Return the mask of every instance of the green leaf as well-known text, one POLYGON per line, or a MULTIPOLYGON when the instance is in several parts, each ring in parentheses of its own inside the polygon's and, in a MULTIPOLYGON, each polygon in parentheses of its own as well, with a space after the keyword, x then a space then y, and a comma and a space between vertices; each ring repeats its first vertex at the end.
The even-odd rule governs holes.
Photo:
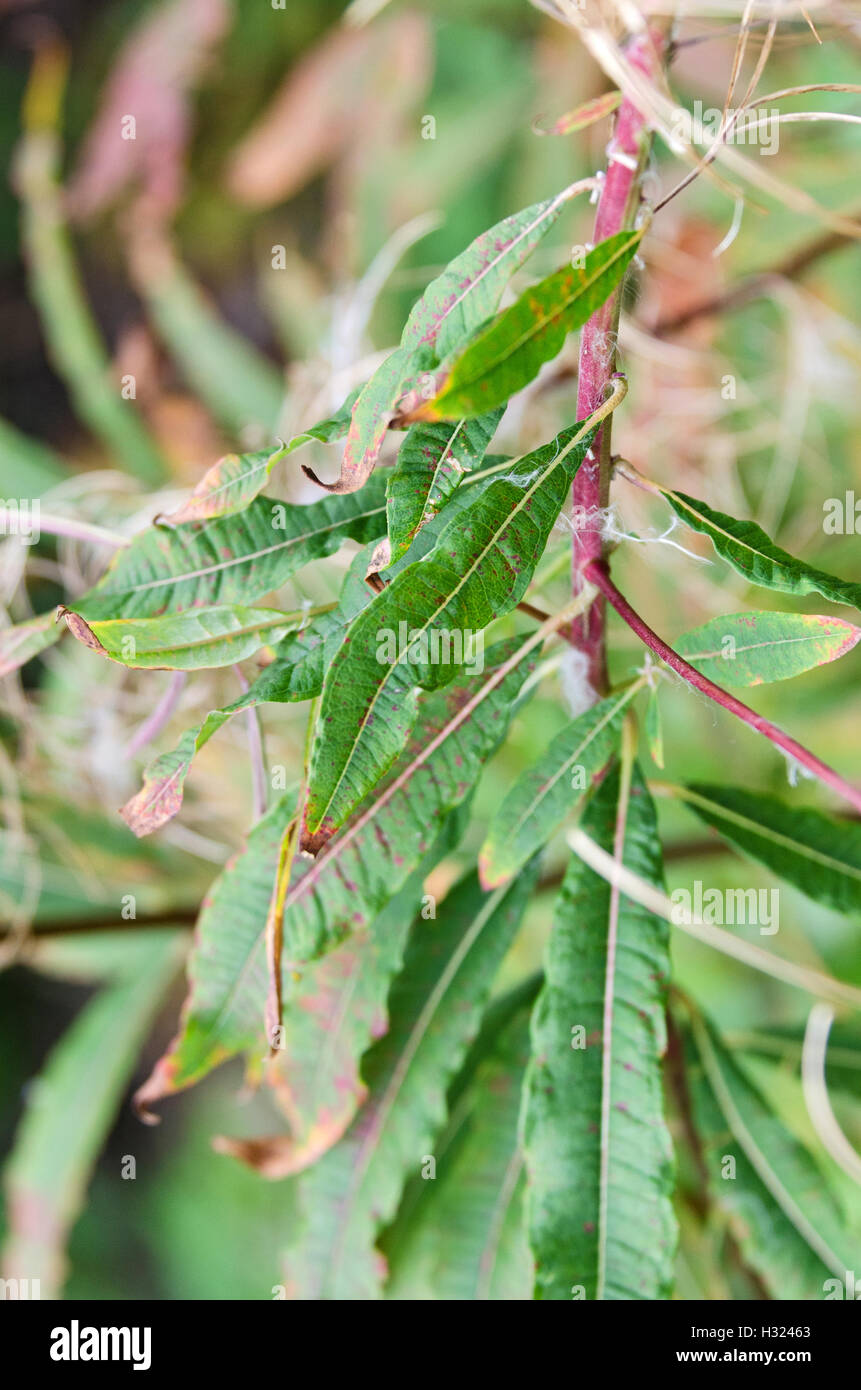
POLYGON ((467 1089, 451 1109, 450 1120, 435 1148, 436 1170, 434 1182, 414 1178, 415 1202, 407 1214, 405 1199, 392 1235, 383 1244, 391 1268, 385 1297, 397 1300, 530 1301, 535 1274, 523 1224, 523 1159, 518 1134, 522 1082, 529 1053, 529 1010, 522 1007, 498 1034, 467 1089), (407 1223, 406 1233, 397 1238, 402 1221, 407 1223))
POLYGON ((249 603, 279 587, 304 564, 332 553, 348 538, 364 543, 385 534, 385 485, 381 479, 373 479, 360 497, 327 498, 307 506, 280 503, 264 498, 255 499, 239 516, 173 528, 153 527, 141 533, 117 555, 99 583, 75 604, 75 611, 87 620, 152 617, 220 603, 249 603))
POLYGON ((60 610, 74 636, 96 652, 129 668, 190 670, 230 665, 242 661, 268 642, 275 642, 301 623, 302 615, 265 609, 247 609, 236 606, 220 605, 157 618, 115 619, 86 623, 77 612, 67 609, 60 610))
POLYGON ((411 312, 402 336, 402 346, 407 347, 429 344, 435 348, 437 357, 441 359, 456 349, 496 311, 504 288, 514 272, 521 267, 556 221, 561 211, 574 193, 570 188, 552 198, 542 201, 506 218, 479 236, 430 284, 411 312))
POLYGON ((677 639, 674 649, 702 673, 718 683, 739 686, 751 686, 789 678, 836 659, 850 651, 861 638, 861 629, 843 620, 823 616, 761 611, 751 611, 713 619, 677 639))
MULTIPOLYGON (((534 663, 525 659, 506 671, 513 645, 508 642, 490 651, 486 676, 422 701, 421 739, 408 751, 375 801, 335 838, 289 889, 284 910, 284 996, 288 1006, 295 984, 292 966, 336 947, 349 935, 364 930, 401 889, 444 831, 449 815, 467 800, 482 768, 505 734, 512 703, 534 663), (477 701, 467 723, 462 713, 476 697, 477 701)), ((182 1030, 138 1096, 143 1105, 195 1082, 226 1058, 246 1049, 265 1046, 263 1016, 268 984, 264 933, 283 831, 293 811, 292 799, 284 798, 251 831, 245 849, 225 868, 204 903, 189 964, 189 996, 183 1011, 182 1030)))
POLYGON ((354 622, 349 637, 332 662, 324 689, 317 737, 313 749, 306 819, 306 834, 324 839, 340 826, 399 753, 416 717, 416 685, 444 685, 462 665, 481 659, 468 645, 493 619, 511 610, 521 600, 595 431, 579 423, 561 432, 556 440, 520 460, 518 477, 494 480, 471 505, 445 526, 429 556, 407 566, 354 622))
POLYGON ((530 768, 520 775, 492 819, 479 858, 481 878, 485 887, 496 887, 510 879, 533 854, 544 846, 575 808, 618 748, 622 722, 637 687, 630 687, 599 702, 570 723, 555 737, 530 768))
POLYGON ((98 1153, 105 1142, 145 1038, 181 960, 185 935, 175 932, 143 943, 126 942, 124 975, 94 996, 82 1009, 49 1056, 41 1074, 28 1090, 26 1107, 4 1175, 9 1231, 4 1260, 4 1274, 9 1278, 41 1280, 41 1298, 59 1297, 65 1277, 63 1251, 68 1233, 79 1214, 98 1153))
POLYGON ((274 467, 300 446, 313 441, 330 443, 346 434, 358 392, 354 392, 335 415, 310 427, 279 446, 241 455, 228 454, 208 469, 186 502, 160 520, 171 525, 202 521, 239 512, 253 500, 267 483, 274 467))
MULTIPOLYGON (((524 1140, 528 1177, 528 1217, 537 1272, 536 1297, 544 1299, 666 1299, 671 1289, 676 1228, 670 1199, 673 1183, 672 1147, 663 1114, 661 1059, 665 1049, 664 1013, 669 969, 668 929, 664 922, 622 895, 616 902, 609 884, 574 858, 560 892, 546 959, 546 982, 533 1018, 533 1059, 527 1077, 524 1104, 524 1140)), ((616 771, 598 789, 584 816, 584 829, 611 854, 618 836, 624 865, 657 887, 664 886, 655 810, 637 769, 626 799, 616 771)))
POLYGON ((12 673, 44 650, 55 644, 65 629, 57 623, 55 610, 4 628, 0 632, 0 679, 12 673))
POLYGON ((294 1297, 314 1300, 373 1299, 382 1295, 383 1262, 374 1247, 380 1228, 394 1216, 406 1178, 427 1160, 446 1115, 445 1093, 478 1029, 482 1010, 494 977, 516 933, 536 877, 535 865, 512 886, 487 897, 473 873, 459 883, 439 906, 437 921, 418 920, 408 943, 403 970, 393 987, 389 1003, 390 1031, 367 1055, 362 1070, 370 1094, 344 1139, 303 1178, 299 1189, 306 1222, 287 1258, 289 1286, 294 1297))
POLYGON ((761 863, 816 902, 844 913, 861 912, 861 825, 808 808, 795 807, 769 795, 696 782, 683 790, 683 799, 695 814, 748 856, 761 863))
POLYGON ((845 1218, 809 1152, 772 1112, 766 1100, 744 1075, 721 1044, 713 1030, 704 1023, 694 1023, 694 1035, 700 1067, 693 1056, 688 1071, 697 1129, 700 1134, 712 1200, 727 1214, 746 1263, 760 1275, 776 1300, 820 1300, 826 1295, 825 1281, 834 1277, 844 1281, 847 1271, 860 1268, 861 1250, 847 1233, 845 1218), (728 1158, 734 1159, 734 1176, 729 1176, 728 1158))
POLYGON ((695 531, 708 536, 718 554, 751 583, 777 591, 801 595, 816 592, 833 602, 861 608, 861 585, 836 578, 797 559, 776 545, 756 522, 731 517, 690 496, 659 487, 660 492, 680 518, 695 531))
POLYGON ((434 398, 416 405, 406 418, 417 421, 450 420, 481 415, 503 404, 535 377, 544 363, 559 354, 567 334, 581 327, 615 290, 637 248, 643 232, 623 231, 600 243, 585 255, 583 267, 566 266, 532 287, 472 341, 460 355, 441 369, 434 398))
POLYGON ((501 417, 501 411, 495 411, 474 420, 460 420, 456 424, 442 423, 413 426, 408 432, 400 449, 396 465, 389 475, 387 490, 388 532, 393 560, 399 558, 408 548, 419 530, 441 509, 458 486, 464 474, 473 470, 481 463, 501 417))

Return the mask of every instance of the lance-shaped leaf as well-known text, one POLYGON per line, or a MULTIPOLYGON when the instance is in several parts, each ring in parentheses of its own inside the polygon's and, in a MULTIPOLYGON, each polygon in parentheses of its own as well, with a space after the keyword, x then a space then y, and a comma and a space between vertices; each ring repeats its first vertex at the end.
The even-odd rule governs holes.
POLYGON ((558 118, 548 130, 535 129, 538 135, 563 135, 577 132, 612 114, 621 103, 622 95, 621 91, 610 91, 582 104, 558 118))
POLYGON ((515 884, 490 896, 483 893, 474 873, 459 883, 439 906, 436 922, 418 921, 408 943, 403 970, 392 988, 389 1033, 367 1054, 362 1071, 370 1093, 347 1135, 301 1181, 301 1198, 306 1223, 287 1258, 288 1287, 293 1297, 308 1300, 374 1299, 381 1295, 384 1262, 374 1246, 381 1227, 393 1218, 407 1177, 420 1168, 446 1118, 446 1091, 476 1033, 493 979, 517 930, 536 876, 534 864, 515 884))
POLYGON ((450 1109, 450 1121, 435 1147, 435 1181, 415 1179, 402 1204, 393 1233, 384 1242, 390 1270, 385 1297, 398 1300, 518 1301, 531 1299, 534 1280, 533 1262, 526 1240, 523 1217, 524 1177, 518 1130, 522 1083, 529 1054, 529 1010, 522 1007, 498 1034, 470 1084, 450 1109))
POLYGON ((315 1161, 341 1138, 367 1093, 359 1071, 360 1058, 388 1027, 387 999, 392 979, 401 966, 408 930, 421 902, 423 879, 443 853, 454 848, 463 828, 460 815, 453 815, 434 848, 405 888, 387 905, 366 931, 356 932, 347 942, 305 968, 291 993, 281 1045, 265 1065, 264 1076, 289 1124, 289 1132, 252 1139, 219 1139, 218 1149, 248 1164, 267 1178, 278 1179, 293 1175, 315 1161))
POLYGON ((519 461, 517 476, 495 480, 443 529, 433 550, 422 560, 408 565, 357 619, 327 674, 313 755, 305 823, 308 846, 323 842, 346 819, 402 749, 415 718, 417 684, 433 687, 450 680, 458 668, 481 659, 474 639, 493 619, 511 610, 521 600, 595 431, 579 423, 561 432, 554 441, 519 461))
MULTIPOLYGON (((483 766, 503 738, 517 693, 533 665, 512 643, 505 643, 490 652, 485 675, 422 702, 422 738, 408 752, 372 805, 358 815, 290 888, 284 910, 284 996, 288 1004, 294 987, 293 966, 334 948, 350 934, 364 930, 400 890, 434 845, 450 814, 467 800, 483 766)), ((143 1105, 199 1080, 221 1061, 244 1050, 265 1045, 263 1015, 268 983, 265 943, 265 926, 283 831, 294 809, 292 799, 284 799, 250 833, 246 847, 223 872, 203 905, 189 967, 189 995, 184 1008, 180 1032, 138 1096, 143 1105)))
POLYGON ((210 519, 239 512, 256 497, 267 483, 275 466, 302 445, 314 441, 330 443, 346 434, 358 392, 354 392, 333 416, 310 427, 279 446, 241 455, 228 454, 208 469, 185 503, 161 519, 171 525, 210 519))
POLYGON ((861 1250, 847 1230, 846 1220, 810 1153, 787 1129, 758 1090, 739 1069, 710 1027, 698 1021, 694 1026, 695 1049, 688 1072, 697 1130, 700 1135, 712 1200, 726 1212, 746 1263, 762 1277, 775 1299, 824 1299, 828 1278, 844 1281, 847 1271, 858 1270, 861 1250))
POLYGON ((257 498, 237 516, 174 528, 152 527, 135 537, 129 546, 118 552, 102 579, 89 593, 75 602, 75 611, 87 620, 153 617, 221 603, 250 603, 280 586, 303 565, 332 553, 348 538, 364 543, 385 532, 385 485, 382 479, 373 479, 360 497, 326 498, 305 507, 257 498))
POLYGON ((500 406, 535 378, 543 364, 558 355, 567 334, 581 327, 618 286, 643 234, 639 230, 618 233, 595 246, 583 259, 583 266, 566 266, 529 289, 487 329, 483 330, 455 360, 444 364, 438 374, 436 394, 429 401, 411 401, 405 419, 417 421, 450 420, 481 415, 500 406))
POLYGON ((624 717, 636 689, 632 686, 591 707, 561 731, 532 765, 516 781, 492 819, 479 858, 481 879, 485 887, 495 887, 509 880, 533 854, 544 846, 571 813, 617 749, 624 717))
POLYGON ((400 449, 395 467, 390 473, 387 486, 387 515, 391 557, 395 560, 405 553, 418 531, 438 513, 458 486, 464 474, 476 468, 483 458, 503 412, 495 411, 476 419, 414 426, 409 430, 400 449))
POLYGON ((309 465, 303 465, 303 471, 313 481, 333 494, 350 494, 363 488, 373 472, 386 432, 397 413, 397 404, 408 386, 435 362, 434 354, 426 346, 413 349, 401 347, 387 357, 360 393, 353 407, 338 479, 332 483, 323 482, 309 465))
POLYGON ((844 913, 861 912, 861 825, 813 809, 792 806, 772 796, 735 788, 696 783, 684 789, 684 801, 698 817, 746 854, 764 865, 818 903, 844 913))
POLYGON ((3 1261, 6 1278, 40 1279, 42 1298, 58 1297, 64 1281, 64 1248, 68 1232, 79 1214, 96 1159, 115 1119, 118 1105, 138 1058, 139 1050, 181 960, 184 947, 182 934, 172 933, 161 939, 125 944, 124 974, 91 998, 57 1044, 38 1079, 29 1088, 26 1107, 5 1172, 9 1232, 3 1261))
POLYGON ((751 611, 713 619, 676 639, 675 650, 706 676, 719 683, 737 686, 751 686, 789 678, 836 659, 850 651, 861 638, 861 629, 843 620, 823 616, 760 611, 751 611))
MULTIPOLYGON (((670 1138, 664 1121, 661 1062, 665 1047, 664 1011, 669 968, 667 924, 614 890, 580 860, 573 859, 561 888, 547 954, 545 984, 533 1018, 533 1054, 525 1089, 524 1140, 529 1185, 527 1203, 531 1241, 536 1260, 536 1297, 544 1299, 661 1299, 670 1293, 676 1232, 671 1203, 673 1168, 670 1138)), ((626 797, 624 780, 614 771, 598 789, 584 816, 584 827, 593 839, 646 881, 662 887, 661 857, 654 807, 637 769, 626 797)))
POLYGON ((443 358, 461 345, 497 308, 504 288, 515 271, 521 267, 556 221, 575 189, 569 188, 552 198, 542 201, 506 218, 482 234, 429 285, 411 312, 402 336, 402 346, 407 347, 428 344, 434 347, 438 358, 443 358))
POLYGON ((44 650, 55 644, 64 630, 56 621, 56 611, 49 612, 0 630, 0 679, 12 673, 44 650))
POLYGON ((67 609, 59 610, 74 636, 97 653, 129 668, 190 670, 215 668, 242 661, 267 643, 276 642, 301 623, 302 615, 265 609, 248 609, 236 606, 220 605, 156 618, 113 619, 86 623, 77 612, 67 609))
POLYGON ((709 538, 718 554, 751 583, 777 591, 801 595, 815 592, 833 602, 861 608, 861 585, 835 577, 794 557, 775 544, 758 524, 749 520, 740 520, 710 507, 698 499, 663 488, 657 488, 680 518, 691 528, 709 538))

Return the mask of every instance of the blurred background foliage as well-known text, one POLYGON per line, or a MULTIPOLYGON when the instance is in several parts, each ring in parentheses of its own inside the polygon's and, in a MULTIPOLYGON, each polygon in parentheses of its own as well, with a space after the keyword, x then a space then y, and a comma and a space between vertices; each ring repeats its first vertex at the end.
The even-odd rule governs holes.
MULTIPOLYGON (((567 138, 541 138, 541 127, 609 86, 576 37, 521 0, 397 0, 364 27, 346 26, 334 0, 288 0, 283 10, 257 0, 8 0, 2 8, 0 248, 0 493, 126 536, 169 507, 220 454, 285 438, 337 405, 394 342, 414 297, 442 265, 495 220, 601 167, 606 124, 567 138), (117 141, 117 126, 134 113, 136 140, 117 141), (132 377, 136 398, 124 401, 119 384, 132 377)), ((181 956, 200 897, 253 818, 244 724, 232 722, 196 758, 181 816, 151 840, 135 841, 115 810, 135 790, 144 761, 238 689, 232 671, 207 673, 185 684, 154 750, 139 735, 172 677, 123 671, 66 640, 0 683, 0 913, 7 925, 0 988, 0 1137, 8 1151, 24 1110, 55 1109, 50 1133, 24 1131, 6 1180, 10 1194, 23 1167, 48 1196, 34 1236, 46 1284, 83 1298, 270 1298, 293 1213, 291 1181, 271 1185, 210 1148, 213 1134, 255 1134, 274 1125, 265 1097, 247 1095, 234 1065, 169 1103, 159 1128, 143 1128, 123 1097, 163 1050, 182 998, 181 956), (106 1143, 79 1143, 98 1088, 106 1143), (91 1083, 85 1063, 93 1048, 113 1058, 113 1075, 91 1083), (134 896, 137 920, 116 931, 127 896, 134 896), (120 1176, 127 1155, 137 1160, 134 1182, 120 1176)), ((772 278, 742 306, 663 336, 660 324, 817 239, 821 226, 768 200, 749 203, 733 245, 714 257, 734 215, 732 198, 704 177, 658 216, 643 253, 647 268, 620 339, 632 393, 614 428, 615 447, 645 472, 770 528, 787 548, 850 578, 857 575, 858 537, 823 534, 823 502, 861 485, 858 461, 861 280, 857 244, 840 244, 793 278, 772 278)), ((816 1144, 801 1099, 793 1027, 804 1020, 805 999, 683 938, 673 940, 677 979, 738 1042, 790 1128, 807 1139, 845 1197, 850 1221, 861 1222, 858 1193, 816 1144)), ((666 779, 716 778, 781 793, 788 770, 775 751, 689 691, 663 683, 666 779)), ((625 547, 618 580, 666 637, 752 601, 738 577, 658 543, 625 547)), ((756 704, 851 779, 860 779, 858 655, 757 694, 756 704)), ((19 622, 92 583, 111 553, 103 543, 46 536, 30 552, 13 537, 0 542, 0 605, 6 622, 19 622)), ((850 125, 787 125, 769 170, 832 207, 846 208, 857 185, 857 131, 850 125)), ((760 1294, 720 1223, 701 1221, 689 1197, 696 1178, 681 1152, 679 1295, 740 1298, 760 1294)), ((485 813, 567 717, 563 683, 551 672, 481 785, 474 827, 460 853, 435 870, 434 892, 444 891, 480 844, 485 813)), ((859 925, 816 907, 782 884, 779 951, 861 985, 859 925)), ((768 873, 719 850, 679 804, 661 800, 670 885, 772 886, 768 873)), ((767 88, 859 80, 859 28, 818 43, 801 18, 783 28, 768 67, 767 88)), ((576 396, 576 342, 507 414, 497 448, 520 452, 571 422, 576 396)), ((681 102, 721 106, 734 43, 732 22, 689 18, 670 81, 681 102)), ((304 712, 285 706, 263 710, 268 764, 299 772, 304 712)), ((516 984, 539 965, 553 899, 540 893, 498 985, 516 984)), ((580 200, 530 264, 529 275, 548 273, 590 235, 591 210, 580 200)), ((834 1109, 850 1138, 861 1142, 861 1073, 850 1063, 835 1077, 834 1109)), ((331 599, 349 555, 302 572, 289 601, 331 599)), ((650 499, 620 495, 624 529, 656 536, 668 519, 650 499)), ((568 538, 560 529, 544 563, 546 603, 563 602, 568 538)), ((613 674, 621 679, 643 662, 632 636, 612 626, 613 674)), ((276 496, 310 497, 293 459, 272 478, 276 496)), ((671 186, 683 168, 660 148, 649 177, 652 189, 671 186)), ((544 867, 549 882, 565 863, 561 839, 544 867)))

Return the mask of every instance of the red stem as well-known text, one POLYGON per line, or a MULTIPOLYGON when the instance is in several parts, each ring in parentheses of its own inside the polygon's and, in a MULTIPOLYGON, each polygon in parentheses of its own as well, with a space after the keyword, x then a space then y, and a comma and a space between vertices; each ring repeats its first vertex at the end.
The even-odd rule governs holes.
MULTIPOLYGON (((607 149, 607 167, 596 214, 593 241, 597 243, 633 224, 639 201, 639 180, 647 149, 644 118, 629 98, 624 99, 619 108, 613 134, 607 149)), ((609 491, 611 422, 609 418, 599 430, 591 449, 574 480, 573 588, 575 596, 581 591, 583 565, 604 555, 599 512, 607 505, 609 491), (580 527, 578 518, 586 518, 580 527)), ((606 399, 608 386, 615 367, 615 345, 621 293, 619 289, 588 321, 582 330, 579 360, 577 418, 584 419, 606 399)), ((597 695, 607 691, 604 602, 596 601, 571 627, 571 641, 588 658, 587 678, 597 695)), ((634 37, 625 51, 631 63, 650 77, 660 69, 664 40, 661 31, 655 29, 634 37)))
POLYGON ((846 781, 834 770, 768 720, 754 711, 694 668, 660 638, 633 609, 614 584, 603 561, 590 561, 583 567, 584 578, 596 587, 647 647, 654 652, 692 686, 713 700, 791 756, 820 780, 843 796, 857 810, 861 811, 861 792, 846 781))

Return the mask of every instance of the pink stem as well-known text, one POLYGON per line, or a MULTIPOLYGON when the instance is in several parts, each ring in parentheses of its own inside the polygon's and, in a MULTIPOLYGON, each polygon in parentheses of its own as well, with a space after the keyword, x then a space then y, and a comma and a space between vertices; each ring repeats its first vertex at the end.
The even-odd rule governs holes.
POLYGON ((646 645, 691 685, 768 739, 806 768, 816 777, 841 795, 861 812, 861 792, 843 779, 839 774, 768 720, 754 711, 694 668, 660 638, 633 609, 614 584, 603 561, 592 560, 583 567, 584 578, 598 589, 626 623, 646 645))
MULTIPOLYGON (((644 140, 645 119, 627 96, 621 103, 607 154, 607 167, 595 219, 593 242, 597 243, 633 224, 639 201, 639 180, 646 147, 644 140)), ((607 420, 598 432, 591 449, 574 480, 573 590, 576 597, 582 587, 583 564, 603 557, 600 512, 607 504, 609 490, 611 421, 607 420)), ((621 296, 619 289, 584 325, 580 344, 577 418, 584 419, 606 399, 608 385, 615 368, 615 345, 621 296)), ((588 680, 597 695, 607 689, 604 603, 598 600, 571 627, 571 641, 588 659, 588 680)), ((625 53, 633 65, 652 78, 660 68, 664 37, 656 28, 633 38, 625 53)))

